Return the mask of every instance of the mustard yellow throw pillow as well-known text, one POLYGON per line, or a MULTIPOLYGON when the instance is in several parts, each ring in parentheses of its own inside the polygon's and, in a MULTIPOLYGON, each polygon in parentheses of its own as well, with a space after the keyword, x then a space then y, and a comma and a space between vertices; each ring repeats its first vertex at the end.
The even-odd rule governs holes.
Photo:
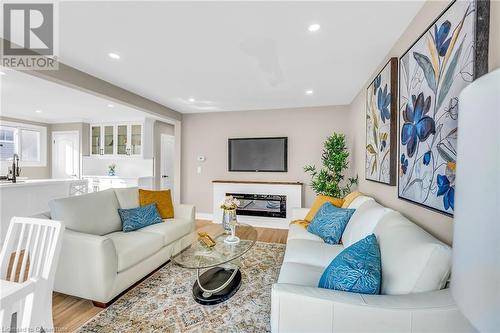
POLYGON ((363 195, 363 193, 356 191, 354 192, 352 192, 345 197, 342 205, 341 208, 349 208, 349 205, 358 197, 363 195))
POLYGON ((151 191, 147 190, 139 189, 139 202, 141 207, 145 206, 152 203, 156 203, 159 212, 162 219, 174 218, 174 211, 171 196, 171 190, 157 191, 151 191))
POLYGON ((340 208, 343 204, 344 199, 336 198, 324 195, 318 195, 315 200, 310 210, 307 215, 307 216, 303 219, 309 222, 313 220, 314 217, 319 209, 324 203, 329 202, 335 206, 340 208))

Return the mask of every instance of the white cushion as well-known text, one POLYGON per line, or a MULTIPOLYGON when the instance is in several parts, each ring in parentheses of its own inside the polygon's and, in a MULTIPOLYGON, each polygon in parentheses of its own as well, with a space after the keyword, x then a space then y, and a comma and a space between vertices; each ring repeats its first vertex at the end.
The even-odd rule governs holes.
POLYGON ((392 211, 385 215, 375 228, 375 232, 380 247, 382 267, 382 284, 381 293, 391 295, 425 292, 438 290, 444 287, 451 271, 451 248, 433 237, 421 228, 407 219, 398 212, 392 211))
POLYGON ((119 204, 113 189, 108 190, 91 193, 83 195, 51 200, 49 204, 52 219, 62 221, 65 223, 66 228, 76 231, 96 235, 103 235, 123 229, 120 217, 118 213, 119 204))
POLYGON ((128 187, 124 188, 115 188, 114 190, 121 209, 130 209, 139 207, 139 194, 138 187, 128 187))
POLYGON ((284 262, 294 262, 323 267, 328 266, 335 257, 345 248, 341 244, 336 245, 332 245, 316 241, 295 239, 288 241, 284 258, 284 262))
POLYGON ((163 241, 162 236, 154 233, 150 233, 133 231, 134 232, 116 232, 106 235, 107 238, 111 239, 115 247, 118 259, 118 272, 124 271, 141 261, 151 256, 163 247, 163 241))
POLYGON ((357 208, 348 223, 342 235, 342 242, 345 247, 347 247, 353 244, 371 234, 372 234, 376 226, 383 216, 392 210, 381 205, 374 200, 369 200, 364 202, 357 208))
POLYGON ((361 195, 354 199, 348 207, 348 208, 353 209, 358 209, 362 205, 367 202, 371 201, 375 201, 372 197, 361 195))
POLYGON ((149 233, 153 233, 162 236, 163 245, 165 246, 179 239, 188 234, 192 231, 192 225, 191 221, 183 219, 166 219, 163 223, 159 223, 147 226, 136 231, 140 232, 149 233))
POLYGON ((281 268, 278 280, 278 283, 285 283, 294 284, 313 287, 317 287, 322 274, 325 269, 322 267, 290 262, 284 262, 281 268))
POLYGON ((310 240, 323 243, 324 242, 322 238, 318 236, 308 232, 306 228, 301 225, 296 224, 292 222, 289 226, 288 234, 287 238, 287 242, 293 239, 299 239, 310 240))

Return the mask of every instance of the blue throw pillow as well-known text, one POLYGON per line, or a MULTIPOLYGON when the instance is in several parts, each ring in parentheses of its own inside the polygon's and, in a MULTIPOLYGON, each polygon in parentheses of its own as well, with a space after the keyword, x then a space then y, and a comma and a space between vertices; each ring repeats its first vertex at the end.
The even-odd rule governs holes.
POLYGON ((156 206, 156 202, 148 205, 141 207, 129 209, 118 209, 119 214, 122 222, 124 232, 133 231, 154 224, 163 222, 161 217, 156 206))
POLYGON ((319 236, 328 244, 339 244, 343 232, 348 222, 355 210, 351 209, 338 208, 328 202, 322 205, 307 228, 309 232, 319 236))
POLYGON ((348 247, 335 257, 323 273, 320 279, 318 287, 322 288, 367 294, 379 294, 381 286, 381 257, 376 235, 372 234, 348 247))

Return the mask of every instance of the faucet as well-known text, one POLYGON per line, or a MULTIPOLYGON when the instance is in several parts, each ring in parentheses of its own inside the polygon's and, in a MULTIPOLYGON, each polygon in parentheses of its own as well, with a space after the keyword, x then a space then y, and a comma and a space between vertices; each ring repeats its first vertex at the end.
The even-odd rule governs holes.
POLYGON ((12 179, 11 179, 13 183, 16 183, 16 177, 20 176, 19 159, 18 153, 13 155, 12 174, 12 179))

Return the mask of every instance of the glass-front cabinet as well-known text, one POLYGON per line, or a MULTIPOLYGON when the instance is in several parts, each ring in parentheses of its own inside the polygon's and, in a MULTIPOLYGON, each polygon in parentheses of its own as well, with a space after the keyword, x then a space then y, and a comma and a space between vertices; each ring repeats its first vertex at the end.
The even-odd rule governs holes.
POLYGON ((103 126, 104 131, 103 144, 104 151, 103 152, 104 155, 113 155, 114 153, 114 126, 112 125, 105 125, 107 126, 103 126))
POLYGON ((138 156, 142 155, 143 147, 143 128, 142 124, 104 124, 102 125, 91 125, 91 155, 98 155, 138 156))
POLYGON ((102 153, 101 146, 101 126, 91 126, 91 154, 94 155, 99 155, 102 153))
POLYGON ((130 145, 131 151, 129 152, 133 155, 140 155, 142 150, 142 126, 140 125, 131 125, 131 138, 130 143, 131 141, 131 147, 130 145))
POLYGON ((118 125, 117 128, 117 154, 120 155, 127 155, 128 135, 128 126, 126 125, 118 125))

